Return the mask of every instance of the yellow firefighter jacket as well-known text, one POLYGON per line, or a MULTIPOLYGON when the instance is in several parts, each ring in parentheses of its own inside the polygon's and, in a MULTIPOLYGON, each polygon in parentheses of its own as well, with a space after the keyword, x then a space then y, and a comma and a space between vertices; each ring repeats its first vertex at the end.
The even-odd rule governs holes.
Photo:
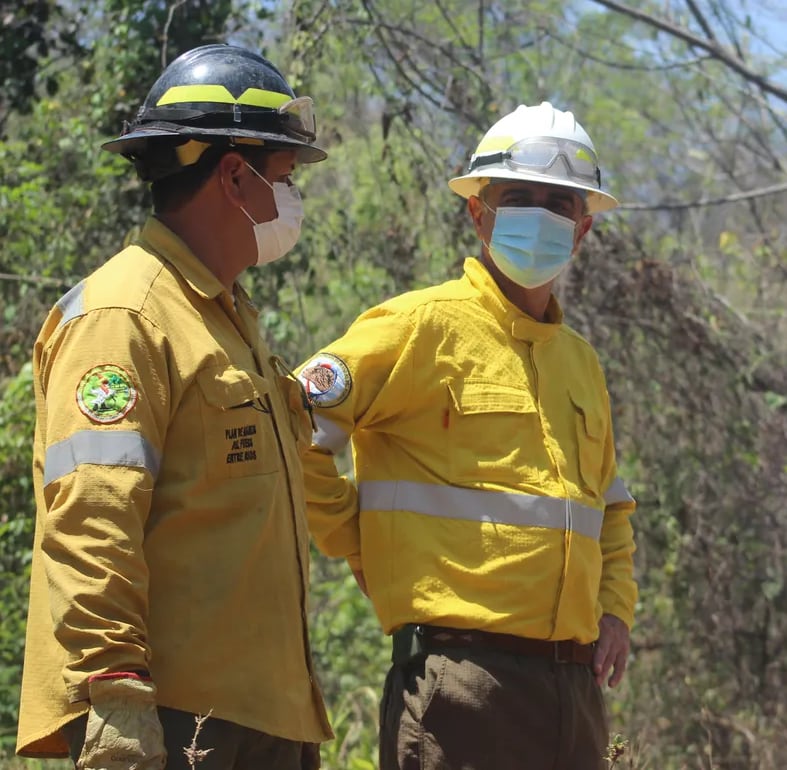
POLYGON ((301 367, 299 376, 314 405, 318 430, 305 460, 309 525, 318 546, 329 556, 346 557, 353 568, 363 570, 372 602, 387 634, 405 623, 427 623, 492 631, 534 638, 591 642, 597 638, 600 614, 612 613, 631 626, 636 595, 632 572, 633 537, 629 519, 636 505, 617 476, 608 394, 597 357, 588 343, 564 324, 556 299, 551 298, 547 323, 538 323, 508 302, 480 261, 467 259, 463 278, 400 296, 362 314, 343 336, 301 367), (352 439, 355 481, 338 476, 333 457, 352 439))
POLYGON ((311 431, 297 382, 283 377, 257 330, 257 312, 237 284, 234 298, 174 234, 156 219, 148 220, 137 244, 125 249, 64 296, 49 315, 35 345, 34 362, 37 420, 33 469, 37 516, 17 751, 26 756, 55 756, 68 754, 59 727, 87 709, 87 677, 98 672, 149 669, 158 688, 158 705, 212 716, 292 740, 318 742, 331 736, 318 686, 314 681, 306 627, 308 541, 298 440, 307 446, 311 431))

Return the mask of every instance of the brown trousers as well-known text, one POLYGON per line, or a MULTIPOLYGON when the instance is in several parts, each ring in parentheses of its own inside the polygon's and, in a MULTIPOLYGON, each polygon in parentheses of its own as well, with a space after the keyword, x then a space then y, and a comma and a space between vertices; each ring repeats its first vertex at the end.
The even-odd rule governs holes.
POLYGON ((417 655, 405 664, 395 664, 387 675, 380 712, 380 770, 603 770, 608 766, 605 760, 608 732, 603 696, 588 666, 483 649, 446 649, 443 654, 417 655))
MULTIPOLYGON (((212 749, 196 766, 197 770, 297 770, 317 770, 320 765, 318 744, 301 743, 273 736, 220 719, 209 718, 203 722, 197 741, 197 749, 212 749)), ((191 745, 195 729, 195 714, 163 707, 159 707, 158 711, 164 734, 167 757, 166 770, 188 770, 192 767, 183 749, 191 745)), ((84 743, 87 714, 69 723, 62 728, 70 747, 70 755, 76 765, 84 743)))

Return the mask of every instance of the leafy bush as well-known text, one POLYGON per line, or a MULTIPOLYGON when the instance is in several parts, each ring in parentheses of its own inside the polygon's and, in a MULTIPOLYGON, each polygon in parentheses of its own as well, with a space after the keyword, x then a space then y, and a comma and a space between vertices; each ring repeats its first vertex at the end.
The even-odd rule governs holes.
POLYGON ((15 743, 17 715, 25 634, 25 623, 30 565, 30 551, 33 537, 34 509, 30 470, 32 463, 33 411, 32 367, 27 363, 15 377, 5 384, 0 401, 0 499, 4 501, 0 515, 0 603, 3 619, 0 629, 0 739, 0 755, 15 743))

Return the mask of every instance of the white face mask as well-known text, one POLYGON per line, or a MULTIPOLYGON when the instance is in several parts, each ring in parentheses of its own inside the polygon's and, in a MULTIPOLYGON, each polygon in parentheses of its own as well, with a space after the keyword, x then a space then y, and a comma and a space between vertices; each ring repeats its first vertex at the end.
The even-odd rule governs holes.
POLYGON ((291 250, 299 239, 303 214, 303 206, 297 186, 279 182, 270 183, 249 164, 247 163, 252 172, 271 188, 278 213, 276 218, 265 222, 257 223, 242 206, 241 209, 252 223, 258 251, 257 265, 263 265, 279 259, 291 250))

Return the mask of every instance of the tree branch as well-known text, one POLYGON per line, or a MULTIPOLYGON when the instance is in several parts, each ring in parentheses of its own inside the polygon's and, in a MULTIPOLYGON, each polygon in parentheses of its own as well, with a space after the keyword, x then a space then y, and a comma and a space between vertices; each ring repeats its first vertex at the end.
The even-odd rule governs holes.
MULTIPOLYGON (((420 70, 412 60, 408 46, 403 47, 401 55, 397 56, 394 52, 383 34, 383 30, 401 32, 400 28, 382 23, 382 18, 377 18, 370 0, 362 0, 362 5, 367 14, 375 35, 385 51, 388 58, 401 78, 408 84, 412 90, 419 94, 438 109, 460 115, 472 125, 479 127, 478 117, 468 112, 460 105, 453 104, 445 105, 445 89, 440 88, 428 78, 424 72, 420 70), (417 73, 419 80, 415 79, 408 74, 403 63, 406 63, 417 73), (439 100, 421 86, 421 82, 425 83, 430 86, 433 92, 442 95, 439 100)), ((407 38, 411 39, 419 37, 414 30, 406 30, 407 38)), ((466 71, 473 74, 473 69, 465 66, 466 71)), ((430 47, 435 48, 434 43, 430 41, 430 47)), ((454 58, 449 55, 449 60, 454 58)))
POLYGON ((168 8, 168 16, 163 30, 161 54, 161 64, 162 70, 166 68, 169 62, 167 61, 168 55, 168 50, 169 30, 172 23, 175 11, 181 6, 185 4, 188 0, 177 0, 168 8))
POLYGON ((755 72, 737 57, 731 54, 715 41, 701 38, 687 30, 638 10, 613 0, 592 0, 596 3, 609 9, 629 16, 667 33, 691 45, 704 50, 749 81, 759 86, 762 90, 787 102, 787 90, 755 72))
POLYGON ((701 199, 692 202, 678 203, 665 202, 653 204, 636 203, 622 204, 618 206, 618 210, 670 210, 687 209, 714 205, 751 199, 779 193, 787 192, 787 183, 783 183, 712 199, 701 199))
POLYGON ((35 284, 66 288, 73 286, 73 283, 65 279, 61 279, 39 276, 30 276, 7 273, 0 273, 0 281, 4 281, 35 284))
POLYGON ((702 29, 707 38, 716 44, 718 42, 710 26, 697 5, 693 0, 686 0, 687 6, 702 29))
POLYGON ((661 65, 649 65, 633 64, 605 59, 595 55, 588 50, 579 46, 550 30, 548 35, 561 45, 574 51, 584 58, 610 68, 629 71, 654 72, 659 72, 692 67, 714 57, 704 55, 681 61, 672 62, 661 65))

